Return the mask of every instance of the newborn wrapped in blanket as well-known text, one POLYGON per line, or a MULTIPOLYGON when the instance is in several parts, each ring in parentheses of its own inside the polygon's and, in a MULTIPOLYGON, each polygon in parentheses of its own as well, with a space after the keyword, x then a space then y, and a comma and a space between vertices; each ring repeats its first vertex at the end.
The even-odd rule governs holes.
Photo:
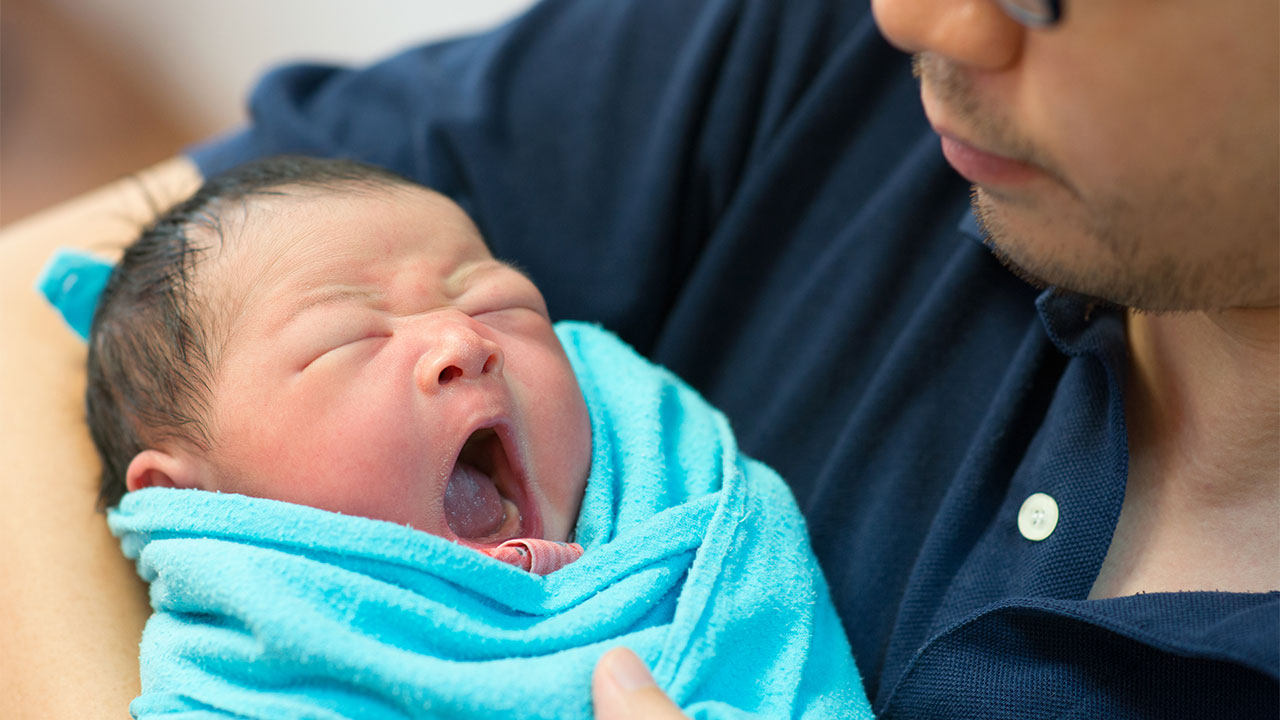
POLYGON ((240 495, 159 488, 131 492, 109 516, 109 525, 150 586, 153 609, 141 643, 142 694, 130 707, 135 717, 372 718, 376 717, 525 718, 590 718, 590 673, 606 649, 626 644, 651 665, 658 684, 693 717, 871 717, 846 639, 807 539, 802 518, 784 482, 772 470, 740 454, 725 418, 673 375, 645 361, 615 337, 593 326, 563 322, 556 327, 585 395, 592 422, 593 462, 575 536, 586 552, 580 559, 546 576, 534 575, 438 537, 396 524, 240 495))

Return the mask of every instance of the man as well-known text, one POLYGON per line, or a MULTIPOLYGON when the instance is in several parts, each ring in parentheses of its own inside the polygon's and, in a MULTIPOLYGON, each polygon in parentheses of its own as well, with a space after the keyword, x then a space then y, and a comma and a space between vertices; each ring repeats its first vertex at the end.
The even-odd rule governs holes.
MULTIPOLYGON (((1090 598, 1196 590, 1274 591, 1280 584, 1280 477, 1277 473, 1277 391, 1280 386, 1280 279, 1277 170, 1276 4, 1236 3, 1212 8, 1186 3, 991 2, 963 0, 874 0, 877 23, 890 41, 915 56, 924 107, 949 162, 975 184, 973 202, 995 252, 1027 276, 1128 307, 1129 374, 1125 387, 1130 461, 1124 502, 1108 552, 1089 594, 1090 598)), ((609 718, 677 716, 631 659, 616 653, 597 670, 597 701, 609 718)))
MULTIPOLYGON (((1268 716, 1277 706, 1280 541, 1278 307, 1280 303, 1277 8, 1271 0, 1074 2, 971 0, 876 0, 874 17, 890 41, 917 56, 918 86, 856 2, 544 2, 518 21, 487 35, 412 51, 362 72, 301 66, 274 72, 254 91, 252 128, 192 153, 203 174, 258 155, 289 151, 349 155, 386 165, 451 195, 473 214, 498 254, 519 262, 545 289, 553 316, 599 320, 689 380, 730 416, 745 450, 777 467, 796 492, 878 717, 1268 716), (970 186, 985 234, 968 215, 970 186)), ((599 717, 680 717, 634 656, 617 650, 596 670, 599 717)), ((168 170, 190 182, 188 164, 168 170)))

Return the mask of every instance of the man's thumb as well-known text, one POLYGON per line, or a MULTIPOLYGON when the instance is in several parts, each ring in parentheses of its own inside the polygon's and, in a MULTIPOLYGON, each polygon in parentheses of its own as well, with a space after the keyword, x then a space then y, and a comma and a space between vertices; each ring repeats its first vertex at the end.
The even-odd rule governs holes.
POLYGON ((657 686, 646 666, 635 653, 623 646, 607 652, 597 664, 592 681, 594 710, 597 720, 673 720, 687 718, 680 710, 657 686))

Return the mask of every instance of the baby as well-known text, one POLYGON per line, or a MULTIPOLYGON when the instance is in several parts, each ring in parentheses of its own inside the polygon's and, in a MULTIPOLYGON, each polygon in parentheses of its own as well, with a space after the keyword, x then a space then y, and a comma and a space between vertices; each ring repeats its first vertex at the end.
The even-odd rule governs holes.
POLYGON ((517 537, 565 541, 571 536, 589 469, 591 442, 586 406, 539 292, 524 274, 491 256, 472 221, 449 199, 376 168, 298 158, 275 160, 217 179, 158 223, 128 250, 95 320, 89 363, 88 411, 93 438, 103 460, 102 499, 112 506, 126 490, 157 486, 234 492, 400 523, 480 549, 517 537))
POLYGON ((704 716, 870 717, 869 707, 794 501, 776 473, 739 454, 726 421, 691 389, 596 326, 551 322, 542 296, 527 276, 491 255, 472 221, 448 198, 386 171, 345 161, 274 157, 213 178, 193 197, 165 214, 127 251, 100 298, 90 334, 88 409, 91 432, 103 463, 101 498, 111 526, 151 587, 153 609, 141 647, 143 694, 130 707, 136 718, 190 712, 256 717, 590 717, 590 671, 605 649, 625 642, 650 664, 660 685, 688 712, 704 716), (513 543, 527 549, 523 572, 479 555, 519 564, 507 551, 513 543), (572 539, 582 543, 533 563, 526 557, 572 539))

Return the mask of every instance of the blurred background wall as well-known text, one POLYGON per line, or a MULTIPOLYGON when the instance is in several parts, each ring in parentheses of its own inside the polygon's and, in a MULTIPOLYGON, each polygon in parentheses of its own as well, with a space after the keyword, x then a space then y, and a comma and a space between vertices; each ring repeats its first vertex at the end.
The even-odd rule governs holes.
POLYGON ((235 127, 244 117, 244 101, 256 77, 269 66, 285 60, 306 59, 362 64, 422 41, 485 29, 525 9, 533 0, 368 0, 0 0, 0 226, 178 153, 186 145, 235 127))

